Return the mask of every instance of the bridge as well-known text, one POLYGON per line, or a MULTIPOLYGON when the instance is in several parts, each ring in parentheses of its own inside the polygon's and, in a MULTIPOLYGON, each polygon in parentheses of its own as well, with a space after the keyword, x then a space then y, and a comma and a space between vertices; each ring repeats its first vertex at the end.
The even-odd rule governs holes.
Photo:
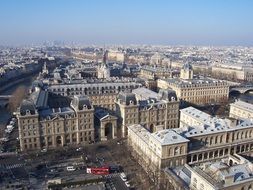
POLYGON ((11 95, 0 95, 0 100, 6 100, 7 99, 8 100, 13 96, 11 95))
POLYGON ((7 107, 7 106, 9 102, 9 99, 13 96, 11 95, 0 95, 0 108, 3 107, 7 107))
POLYGON ((253 92, 253 86, 236 86, 238 87, 234 87, 230 88, 230 93, 233 92, 238 92, 242 94, 249 92, 253 92))

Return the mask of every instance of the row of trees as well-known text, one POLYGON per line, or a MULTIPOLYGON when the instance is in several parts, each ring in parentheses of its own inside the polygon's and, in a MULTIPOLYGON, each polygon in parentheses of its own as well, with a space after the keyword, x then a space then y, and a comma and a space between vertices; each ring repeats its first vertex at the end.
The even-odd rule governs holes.
POLYGON ((9 100, 8 109, 10 112, 15 112, 20 105, 24 98, 25 99, 27 95, 27 88, 23 86, 21 86, 19 87, 13 92, 12 96, 9 100))

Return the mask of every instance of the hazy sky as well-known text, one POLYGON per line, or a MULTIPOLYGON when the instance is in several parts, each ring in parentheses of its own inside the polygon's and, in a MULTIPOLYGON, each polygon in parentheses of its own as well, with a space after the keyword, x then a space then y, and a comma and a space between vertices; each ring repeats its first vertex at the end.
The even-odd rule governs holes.
POLYGON ((0 45, 13 44, 21 44, 40 43, 46 41, 60 40, 70 42, 78 42, 88 44, 152 44, 175 45, 238 45, 253 46, 253 0, 0 0, 0 45))

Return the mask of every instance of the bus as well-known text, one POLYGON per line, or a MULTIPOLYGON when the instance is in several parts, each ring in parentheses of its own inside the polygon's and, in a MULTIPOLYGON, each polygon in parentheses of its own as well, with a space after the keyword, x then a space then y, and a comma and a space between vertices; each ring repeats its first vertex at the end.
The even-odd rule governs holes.
POLYGON ((109 173, 109 167, 100 167, 98 168, 88 168, 87 167, 86 172, 89 173, 97 175, 108 175, 109 173))

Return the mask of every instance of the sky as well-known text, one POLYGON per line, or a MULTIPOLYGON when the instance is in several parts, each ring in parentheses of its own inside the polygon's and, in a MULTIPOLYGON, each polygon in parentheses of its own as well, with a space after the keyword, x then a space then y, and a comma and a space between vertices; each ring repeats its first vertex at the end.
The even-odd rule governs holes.
POLYGON ((253 0, 0 0, 0 45, 9 45, 36 44, 56 40, 84 44, 88 45, 95 44, 99 45, 106 44, 141 44, 164 45, 199 45, 226 46, 230 45, 253 46, 253 0))

